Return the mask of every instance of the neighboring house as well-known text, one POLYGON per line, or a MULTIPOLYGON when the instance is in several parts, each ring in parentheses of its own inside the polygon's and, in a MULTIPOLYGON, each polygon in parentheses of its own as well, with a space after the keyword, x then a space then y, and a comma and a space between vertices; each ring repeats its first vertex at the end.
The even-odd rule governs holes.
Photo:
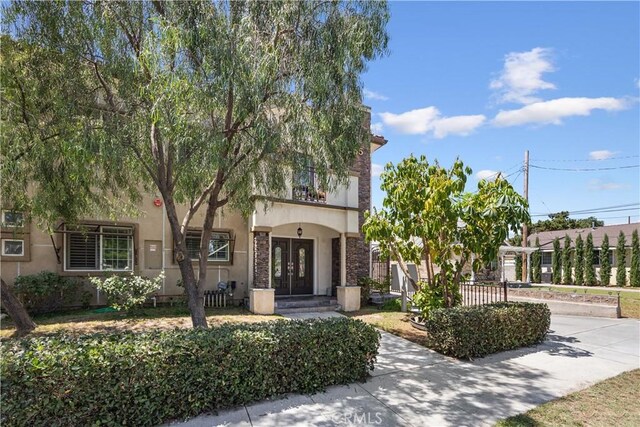
MULTIPOLYGON (((626 248, 626 261, 627 277, 629 277, 631 254, 631 246, 632 234, 634 230, 640 231, 640 223, 632 223, 588 228, 548 231, 533 234, 529 237, 528 242, 529 246, 534 246, 537 237, 539 240, 541 251, 542 282, 551 282, 553 244, 554 240, 558 237, 562 248, 564 245, 564 239, 567 234, 570 238, 572 248, 575 248, 575 241, 579 234, 585 242, 589 233, 592 234, 594 250, 594 264, 596 267, 596 275, 599 279, 599 274, 600 258, 605 255, 601 253, 600 249, 605 233, 609 239, 609 252, 608 256, 612 267, 610 284, 615 284, 617 269, 616 250, 619 234, 622 230, 625 236, 626 248)), ((573 265, 575 270, 575 261, 573 265)))
MULTIPOLYGON (((252 293, 253 288, 275 289, 275 296, 283 298, 296 295, 336 295, 338 286, 357 285, 358 278, 370 275, 370 249, 361 232, 365 211, 371 207, 371 154, 387 142, 383 137, 371 135, 370 144, 362 148, 351 170, 348 185, 329 193, 319 188, 313 168, 293 174, 287 199, 269 198, 272 203, 266 212, 261 202, 257 202, 255 212, 247 219, 227 208, 216 216, 210 248, 206 289, 215 290, 219 281, 235 281, 234 299, 240 300, 252 293)), ((0 276, 11 285, 18 275, 34 274, 47 269, 68 276, 84 277, 131 271, 143 276, 154 277, 164 270, 166 278, 158 295, 173 296, 182 294, 182 288, 177 285, 181 275, 173 255, 173 241, 161 198, 147 196, 140 205, 141 216, 114 221, 86 219, 80 229, 60 223, 52 236, 36 228, 25 213, 12 211, 7 207, 2 209, 1 265, 0 276)), ((196 226, 202 223, 202 215, 196 215, 192 221, 193 227, 187 237, 187 246, 195 259, 199 248, 200 232, 196 226)), ((92 304, 105 304, 104 300, 94 288, 87 287, 93 294, 92 304)), ((370 122, 370 112, 367 112, 366 127, 370 122)))

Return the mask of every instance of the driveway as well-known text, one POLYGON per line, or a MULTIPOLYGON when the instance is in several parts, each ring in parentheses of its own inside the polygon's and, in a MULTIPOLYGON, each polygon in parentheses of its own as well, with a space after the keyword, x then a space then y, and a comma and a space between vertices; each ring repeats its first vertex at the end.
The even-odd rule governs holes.
POLYGON ((398 337, 383 332, 376 368, 367 382, 329 388, 326 392, 313 395, 291 395, 287 398, 263 402, 209 416, 201 416, 184 423, 172 424, 183 426, 329 426, 342 425, 421 426, 474 426, 493 425, 497 420, 526 411, 544 402, 554 399, 625 371, 640 367, 640 322, 633 319, 611 319, 559 316, 552 316, 551 330, 547 341, 539 346, 506 352, 469 362, 464 362, 443 356, 398 337))

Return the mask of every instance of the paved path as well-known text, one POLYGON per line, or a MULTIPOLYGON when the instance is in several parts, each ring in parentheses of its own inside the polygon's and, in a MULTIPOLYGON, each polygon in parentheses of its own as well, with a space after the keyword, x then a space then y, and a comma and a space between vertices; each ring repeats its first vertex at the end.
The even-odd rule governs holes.
MULTIPOLYGON (((372 377, 366 382, 328 388, 326 392, 309 396, 292 395, 284 399, 263 402, 210 416, 201 416, 179 425, 185 427, 208 426, 325 426, 348 425, 415 426, 476 426, 493 425, 497 420, 526 411, 540 404, 626 371, 640 367, 640 322, 632 319, 609 319, 561 316, 552 316, 551 332, 547 341, 540 346, 507 352, 469 362, 463 362, 446 357, 390 334, 383 333, 378 361, 372 377)), ((308 314, 296 317, 312 317, 308 314)))

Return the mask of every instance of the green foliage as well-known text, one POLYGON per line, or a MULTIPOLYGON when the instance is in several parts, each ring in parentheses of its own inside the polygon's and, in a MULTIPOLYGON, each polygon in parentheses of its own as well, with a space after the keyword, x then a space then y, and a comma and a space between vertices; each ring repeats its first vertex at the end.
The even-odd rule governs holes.
POLYGON ((629 281, 631 286, 636 287, 640 287, 640 243, 637 229, 632 232, 631 256, 631 260, 630 279, 629 281))
POLYGON ((398 297, 393 299, 388 300, 382 305, 381 310, 384 311, 390 311, 397 312, 401 311, 401 301, 398 297))
POLYGON ((584 245, 583 240, 580 234, 576 237, 575 248, 575 253, 574 257, 575 263, 575 285, 584 285, 584 265, 583 261, 584 255, 584 245))
POLYGON ((562 280, 562 253, 559 239, 556 237, 553 243, 552 264, 552 283, 556 284, 560 284, 562 280))
POLYGON ((386 194, 381 211, 368 212, 363 227, 366 239, 378 242, 382 256, 391 256, 408 276, 406 262, 426 263, 426 277, 421 277, 420 287, 430 287, 417 299, 425 304, 421 309, 429 311, 433 300, 442 296, 445 306, 450 307, 458 303, 457 295, 464 265, 475 255, 473 268, 488 264, 497 258, 499 246, 505 241, 510 231, 517 232, 521 223, 530 221, 526 202, 505 179, 498 177, 493 181, 480 180, 474 193, 465 193, 465 185, 472 170, 457 159, 449 169, 440 166, 438 162, 429 163, 424 155, 417 158, 412 155, 396 165, 388 164, 381 176, 381 188, 386 194), (459 227, 460 222, 465 223, 464 227, 459 227))
POLYGON ((382 294, 387 294, 390 292, 391 282, 391 278, 389 275, 385 280, 381 282, 369 277, 360 277, 358 280, 358 284, 361 288, 361 305, 366 305, 368 304, 371 292, 378 292, 382 294))
MULTIPOLYGON (((523 265, 522 258, 521 254, 516 254, 515 257, 515 276, 516 280, 520 280, 522 277, 523 265)), ((517 235, 519 236, 515 236, 511 243, 514 246, 519 246, 522 244, 522 240, 521 236, 517 235)))
MULTIPOLYGON (((433 287, 419 282, 419 289, 414 295, 412 299, 413 304, 421 310, 422 318, 427 318, 432 310, 449 307, 444 294, 444 289, 441 287, 433 287)), ((453 300, 453 306, 461 305, 462 301, 462 295, 459 286, 456 286, 451 289, 453 300)))
POLYGON ((123 310, 127 311, 142 306, 148 296, 152 293, 160 289, 164 277, 162 273, 155 278, 150 279, 132 274, 128 275, 113 275, 107 278, 93 277, 90 278, 91 283, 99 290, 105 294, 110 306, 118 310, 123 310))
POLYGON ((605 232, 601 246, 600 253, 600 269, 599 273, 600 279, 600 284, 603 286, 610 286, 611 268, 611 264, 609 258, 609 250, 610 252, 609 243, 609 239, 607 234, 605 232))
MULTIPOLYGON (((532 274, 532 279, 533 283, 541 283, 541 255, 539 250, 531 254, 532 274)), ((538 248, 540 248, 539 240, 536 236, 535 245, 538 248)))
POLYGON ((573 219, 569 218, 569 212, 565 211, 549 215, 549 220, 541 220, 530 226, 531 234, 546 231, 586 228, 591 228, 592 226, 599 227, 604 225, 604 221, 598 219, 594 217, 590 217, 581 219, 573 219))
POLYGON ((67 306, 76 304, 84 306, 88 306, 90 295, 88 292, 82 291, 82 283, 76 280, 61 276, 56 273, 48 271, 43 271, 38 274, 19 276, 15 279, 14 288, 15 294, 21 301, 27 310, 32 313, 42 313, 55 311, 67 306))
POLYGON ((379 346, 379 333, 372 327, 358 320, 341 318, 303 321, 279 321, 256 324, 229 324, 209 329, 158 331, 139 334, 133 333, 94 334, 77 337, 58 335, 21 340, 3 341, 2 346, 2 424, 8 426, 54 425, 122 425, 153 426, 177 418, 191 417, 201 413, 244 404, 287 393, 313 393, 332 385, 364 380, 373 366, 379 346))
POLYGON ((447 309, 438 309, 432 311, 426 321, 429 347, 443 354, 459 358, 468 359, 485 356, 489 354, 535 344, 542 342, 545 338, 550 326, 550 311, 546 304, 514 302, 503 302, 480 306, 464 306, 447 309))
POLYGON ((616 249, 616 265, 617 269, 616 276, 616 286, 626 286, 626 239, 624 234, 621 230, 618 237, 618 243, 616 249))
POLYGON ((564 244, 562 252, 562 260, 563 276, 562 283, 567 284, 572 284, 572 261, 571 257, 572 253, 571 242, 570 236, 566 235, 564 240, 564 244))
POLYGON ((592 286, 597 284, 594 261, 594 250, 592 232, 587 235, 584 252, 584 272, 585 280, 584 278, 585 285, 592 286))

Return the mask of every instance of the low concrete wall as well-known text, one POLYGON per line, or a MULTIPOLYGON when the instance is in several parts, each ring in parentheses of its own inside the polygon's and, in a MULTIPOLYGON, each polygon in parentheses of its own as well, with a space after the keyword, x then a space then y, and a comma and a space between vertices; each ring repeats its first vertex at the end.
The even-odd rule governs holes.
POLYGON ((338 303, 342 308, 343 311, 347 312, 356 311, 360 309, 360 298, 361 288, 358 286, 337 286, 337 295, 338 303))
POLYGON ((275 310, 275 289, 271 288, 252 288, 249 295, 250 297, 250 311, 255 314, 269 315, 274 314, 275 310))
POLYGON ((557 300, 546 298, 535 298, 516 296, 509 293, 508 300, 511 301, 532 302, 539 303, 543 303, 547 304, 552 314, 569 315, 596 317, 619 318, 621 317, 620 309, 619 305, 600 304, 589 302, 578 302, 557 300))

